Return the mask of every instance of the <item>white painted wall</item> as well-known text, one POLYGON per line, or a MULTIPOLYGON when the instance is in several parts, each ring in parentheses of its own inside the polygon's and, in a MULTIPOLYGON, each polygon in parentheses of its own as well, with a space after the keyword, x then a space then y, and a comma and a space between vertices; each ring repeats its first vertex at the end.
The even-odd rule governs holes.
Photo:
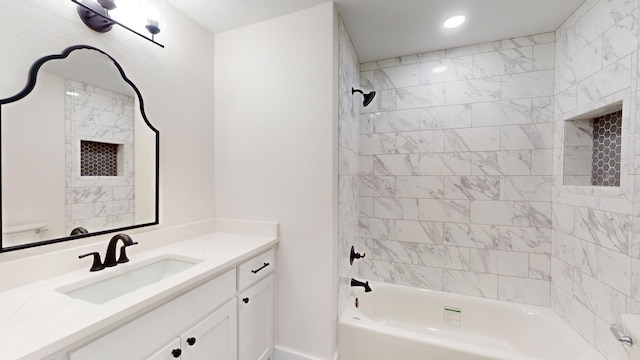
POLYGON ((30 224, 46 223, 49 230, 38 234, 34 232, 25 232, 3 235, 3 245, 10 246, 62 236, 65 232, 65 85, 63 78, 43 72, 39 75, 38 82, 32 93, 21 101, 5 105, 2 109, 2 166, 3 172, 2 187, 10 190, 2 194, 3 226, 8 227, 30 224), (47 182, 47 187, 40 186, 44 178, 47 182), (55 138, 61 141, 50 141, 55 138))
MULTIPOLYGON (((117 26, 109 33, 101 34, 88 29, 77 16, 75 5, 69 1, 0 1, 0 98, 12 96, 24 87, 30 65, 42 56, 59 52, 68 46, 80 44, 92 45, 109 53, 120 63, 131 80, 136 83, 143 95, 148 118, 160 130, 160 224, 155 229, 212 218, 214 213, 213 143, 214 139, 213 110, 213 75, 214 43, 212 35, 171 6, 167 5, 168 28, 156 38, 167 46, 164 50, 117 26)), ((0 254, 0 262, 50 251, 52 247, 40 247, 31 250, 0 254)), ((87 239, 54 247, 58 249, 97 240, 87 239)))
MULTIPOLYGON (((156 160, 155 145, 155 134, 145 123, 140 111, 135 111, 135 126, 135 193, 134 208, 135 206, 134 221, 138 224, 152 222, 155 215, 155 208, 149 205, 154 203, 155 191, 155 164, 156 160)), ((139 101, 134 97, 136 109, 139 109, 139 101)))
POLYGON ((337 220, 337 32, 337 19, 332 2, 303 11, 216 35, 215 76, 215 154, 216 213, 219 218, 256 219, 280 222, 280 240, 276 281, 276 346, 310 358, 330 359, 334 356, 335 344, 337 273, 336 262, 337 220))

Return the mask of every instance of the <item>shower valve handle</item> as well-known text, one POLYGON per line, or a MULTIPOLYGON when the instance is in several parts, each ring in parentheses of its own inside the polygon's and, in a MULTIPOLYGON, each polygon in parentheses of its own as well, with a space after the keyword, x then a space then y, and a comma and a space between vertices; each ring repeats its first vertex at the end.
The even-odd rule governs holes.
POLYGON ((356 259, 364 258, 366 255, 366 253, 361 254, 355 252, 354 246, 351 247, 350 256, 350 264, 353 265, 353 260, 356 259))

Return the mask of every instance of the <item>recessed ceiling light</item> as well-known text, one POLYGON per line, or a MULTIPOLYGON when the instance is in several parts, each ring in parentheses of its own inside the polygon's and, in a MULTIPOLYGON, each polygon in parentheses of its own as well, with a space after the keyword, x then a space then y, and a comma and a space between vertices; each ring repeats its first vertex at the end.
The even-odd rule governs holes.
POLYGON ((432 69, 432 72, 437 73, 441 73, 447 70, 447 66, 445 66, 441 65, 443 66, 438 66, 432 69))
POLYGON ((453 28, 457 27, 461 25, 465 22, 466 18, 467 17, 460 15, 455 16, 451 17, 444 22, 444 27, 447 28, 453 28))

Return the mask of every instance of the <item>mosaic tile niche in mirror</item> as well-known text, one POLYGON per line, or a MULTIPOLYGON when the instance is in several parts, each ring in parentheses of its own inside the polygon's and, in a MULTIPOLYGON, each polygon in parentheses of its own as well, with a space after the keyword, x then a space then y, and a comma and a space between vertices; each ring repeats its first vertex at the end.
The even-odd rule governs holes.
POLYGON ((75 227, 83 227, 92 232, 128 226, 134 223, 135 206, 134 177, 134 100, 132 96, 103 89, 77 81, 66 80, 67 105, 66 118, 67 137, 66 142, 66 192, 66 222, 67 234, 75 227))

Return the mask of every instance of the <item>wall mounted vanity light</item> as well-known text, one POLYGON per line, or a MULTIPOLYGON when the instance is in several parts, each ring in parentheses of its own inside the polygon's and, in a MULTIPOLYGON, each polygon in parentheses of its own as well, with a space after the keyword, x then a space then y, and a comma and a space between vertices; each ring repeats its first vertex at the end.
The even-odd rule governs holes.
MULTIPOLYGON (((161 32, 161 14, 158 8, 149 4, 149 0, 141 0, 136 9, 132 5, 127 9, 129 13, 128 16, 122 16, 123 20, 125 17, 132 22, 140 22, 144 21, 147 24, 143 27, 151 34, 151 38, 129 27, 136 26, 129 22, 129 26, 123 23, 122 19, 112 16, 114 11, 117 9, 116 0, 70 0, 77 5, 78 14, 84 23, 90 28, 95 31, 104 33, 110 31, 114 25, 118 25, 131 32, 163 48, 163 45, 155 41, 155 35, 161 32)), ((158 0, 163 3, 164 0, 158 0)))

